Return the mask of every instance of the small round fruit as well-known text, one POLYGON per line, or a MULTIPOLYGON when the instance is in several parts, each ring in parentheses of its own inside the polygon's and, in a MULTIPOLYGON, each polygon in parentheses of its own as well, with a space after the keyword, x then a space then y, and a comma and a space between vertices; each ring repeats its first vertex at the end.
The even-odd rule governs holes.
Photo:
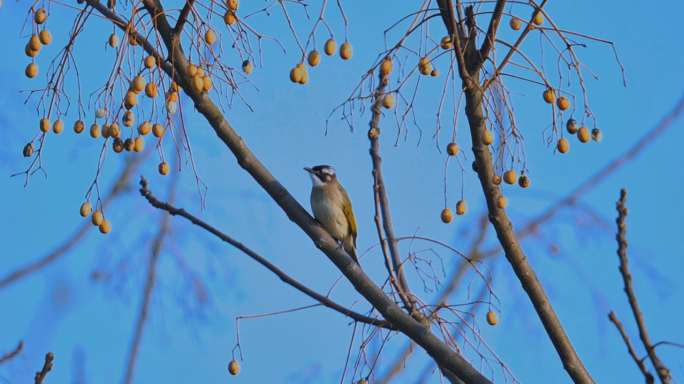
POLYGON ((119 37, 115 34, 111 34, 108 40, 110 47, 114 48, 118 47, 119 43, 119 37))
POLYGON ((170 88, 170 91, 173 93, 179 92, 180 90, 180 88, 175 81, 172 81, 170 88))
POLYGON ((128 111, 126 111, 123 116, 122 121, 123 125, 126 127, 130 127, 134 124, 135 118, 132 112, 128 111))
POLYGON ((393 63, 392 61, 389 57, 384 60, 383 61, 380 66, 380 74, 384 76, 389 74, 392 72, 393 68, 393 63))
POLYGON ((138 133, 143 136, 148 134, 151 132, 152 128, 152 124, 148 121, 145 121, 139 125, 138 129, 138 133))
POLYGON ((487 323, 493 326, 498 324, 499 318, 498 320, 498 315, 494 312, 493 311, 489 311, 486 316, 487 323))
POLYGON ((172 92, 168 94, 168 97, 166 101, 171 102, 178 102, 178 93, 176 92, 172 92))
POLYGON ((73 129, 75 133, 79 134, 83 132, 85 127, 84 122, 80 120, 77 120, 74 124, 74 125, 73 129))
POLYGON ((596 128, 593 128, 591 132, 591 136, 594 141, 599 142, 602 140, 602 133, 600 129, 596 128))
POLYGON ((135 148, 135 141, 131 138, 127 138, 124 142, 124 149, 129 152, 134 150, 135 148))
POLYGON ((90 203, 88 202, 84 203, 83 203, 80 208, 80 214, 82 217, 86 217, 90 215, 92 211, 92 207, 90 203))
POLYGON ((340 57, 345 60, 347 60, 351 58, 353 54, 353 49, 351 44, 347 43, 343 43, 341 47, 340 48, 340 57))
POLYGON ((482 136, 482 143, 486 145, 490 145, 493 143, 494 139, 494 135, 492 131, 490 130, 485 129, 482 136))
POLYGON ((228 10, 224 15, 224 21, 226 25, 231 25, 235 23, 236 19, 235 15, 233 11, 228 10))
POLYGON ((41 31, 39 35, 39 39, 43 45, 48 45, 51 43, 52 39, 51 33, 46 29, 42 31, 41 31))
POLYGON ((210 76, 205 76, 203 79, 203 88, 205 91, 209 91, 212 89, 213 85, 213 81, 210 76))
POLYGON ((519 179, 518 182, 519 186, 523 188, 528 188, 530 185, 530 179, 523 173, 519 179))
POLYGON ((504 196, 499 196, 496 203, 497 207, 501 209, 505 209, 507 205, 507 198, 504 196))
POLYGON ((101 134, 100 126, 97 124, 92 124, 90 128, 90 134, 92 138, 99 138, 101 134))
POLYGON ((313 67, 317 66, 320 62, 321 58, 321 56, 319 52, 315 50, 314 50, 309 53, 307 60, 310 66, 313 67))
POLYGON ((41 132, 49 132, 51 124, 51 123, 48 118, 44 118, 40 120, 40 124, 39 124, 41 132))
POLYGON ((128 111, 138 103, 138 98, 135 92, 129 91, 126 95, 124 99, 124 106, 128 111))
POLYGON ((573 119, 569 119, 566 124, 566 128, 569 134, 576 134, 578 130, 578 125, 577 121, 573 119))
POLYGON ((577 136, 580 142, 585 143, 589 142, 591 138, 590 132, 588 128, 584 127, 581 127, 578 131, 577 136))
POLYGON ((228 369, 230 374, 233 375, 238 375, 240 372, 241 368, 239 362, 235 361, 231 361, 229 364, 228 369))
POLYGON ((304 72, 304 74, 299 82, 299 84, 304 84, 308 83, 309 79, 309 77, 308 72, 304 72))
POLYGON ((556 100, 556 103, 559 109, 561 110, 565 110, 569 109, 570 105, 570 103, 568 99, 566 97, 562 96, 556 100))
POLYGON ((33 78, 37 76, 38 72, 38 65, 34 63, 30 63, 26 68, 25 71, 25 75, 29 78, 33 78))
POLYGON ((517 18, 512 18, 509 23, 510 27, 514 30, 520 30, 521 26, 521 23, 519 19, 517 18))
POLYGON ((383 97, 382 104, 384 108, 390 109, 394 107, 395 103, 395 98, 393 94, 389 93, 383 97))
POLYGON ((167 175, 170 171, 170 167, 167 163, 163 162, 159 164, 158 169, 158 170, 161 175, 167 175))
POLYGON ((46 21, 47 17, 47 13, 45 9, 44 8, 40 8, 35 12, 34 17, 34 21, 38 24, 42 24, 46 21))
POLYGON ((114 123, 110 125, 109 129, 109 133, 111 137, 116 138, 120 138, 121 134, 121 131, 119 126, 115 123, 114 123))
POLYGON ((197 75, 201 78, 205 77, 206 76, 206 72, 204 68, 200 67, 198 67, 197 71, 197 75))
POLYGON ((419 62, 419 67, 420 73, 424 75, 428 75, 432 73, 433 68, 428 57, 423 57, 419 62))
POLYGON ((112 147, 115 153, 121 153, 124 149, 124 141, 120 138, 115 138, 112 144, 112 147))
POLYGON ((533 13, 533 23, 539 26, 540 24, 541 26, 544 22, 544 17, 541 12, 542 11, 535 11, 537 12, 533 13))
POLYGON ((242 69, 246 74, 250 74, 251 73, 253 68, 252 64, 249 60, 245 60, 242 64, 242 69))
POLYGON ((430 74, 433 77, 437 77, 439 74, 439 70, 435 69, 433 69, 430 74))
POLYGON ((64 125, 62 121, 60 120, 56 120, 58 121, 55 121, 52 128, 54 133, 57 134, 61 133, 63 130, 64 129, 64 125))
POLYGON ((144 90, 146 83, 143 77, 141 76, 135 76, 131 83, 130 88, 130 89, 136 93, 139 93, 144 90))
POLYGON ((459 151, 459 147, 457 143, 449 143, 447 147, 447 152, 449 156, 455 156, 457 155, 459 151))
POLYGON ((567 139, 563 138, 557 142, 557 150, 561 153, 567 153, 569 150, 569 143, 567 139))
POLYGON ((155 83, 147 83, 145 87, 145 95, 150 98, 153 98, 157 96, 158 95, 158 91, 157 87, 155 83))
POLYGON ((197 91, 202 91, 203 89, 203 82, 202 78, 198 75, 195 75, 192 79, 192 87, 197 91))
POLYGON ((97 226, 101 225, 104 219, 103 215, 101 212, 97 211, 93 213, 91 219, 93 225, 97 226))
POLYGON ((228 9, 234 11, 235 11, 238 9, 239 5, 239 0, 228 0, 227 3, 228 9))
POLYGON ((448 223, 447 224, 451 222, 453 218, 453 214, 451 210, 447 208, 445 208, 441 213, 441 219, 444 223, 448 223))
POLYGON ((467 203, 463 200, 462 200, 458 202, 456 206, 456 211, 457 215, 464 215, 467 211, 467 203))
POLYGON ((198 68, 194 64, 190 64, 188 67, 188 72, 191 77, 194 77, 197 73, 198 68))
POLYGON ((109 138, 111 135, 110 131, 111 133, 110 125, 108 124, 104 124, 102 127, 101 131, 102 135, 105 138, 109 138))
POLYGON ((543 97, 544 101, 550 104, 552 104, 555 100, 555 94, 552 90, 548 89, 543 92, 543 97))
POLYGON ((504 177, 503 178, 504 182, 510 185, 511 185, 515 184, 518 178, 517 173, 515 170, 509 170, 504 173, 504 177))
POLYGON ((145 142, 143 137, 137 137, 134 141, 135 146, 134 148, 135 152, 142 152, 144 148, 145 144, 145 142))
POLYGON ((25 53, 28 57, 32 57, 32 58, 37 56, 38 55, 38 51, 33 51, 30 47, 28 43, 27 43, 25 47, 25 53))
POLYGON ((162 125, 160 124, 154 124, 152 128, 152 132, 153 136, 158 137, 162 137, 164 133, 164 129, 162 125))
POLYGON ((446 36, 441 39, 440 46, 442 49, 447 50, 452 48, 451 38, 448 36, 446 36))
POLYGON ((144 66, 149 69, 156 67, 156 58, 153 56, 149 56, 145 58, 144 62, 144 66))
POLYGON ((492 179, 492 182, 496 185, 500 185, 502 180, 501 176, 497 175, 494 175, 492 179))
POLYGON ((324 51, 328 56, 332 56, 335 52, 337 49, 337 45, 336 41, 332 38, 326 42, 324 47, 324 51))
POLYGON ((35 35, 31 37, 28 44, 30 49, 33 51, 40 51, 41 47, 42 49, 42 44, 38 36, 35 35))
POLYGON ((217 37, 215 32, 212 30, 207 30, 205 33, 204 39, 207 44, 209 45, 213 45, 216 41, 217 37))
POLYGON ((111 230, 111 223, 107 220, 103 220, 101 224, 99 226, 99 231, 103 234, 108 234, 111 230))
POLYGON ((295 67, 290 72, 290 80, 295 83, 299 83, 301 80, 303 76, 303 74, 301 70, 299 68, 295 67))
POLYGON ((97 109, 95 116, 98 119, 100 119, 105 117, 108 111, 106 108, 101 108, 97 109))

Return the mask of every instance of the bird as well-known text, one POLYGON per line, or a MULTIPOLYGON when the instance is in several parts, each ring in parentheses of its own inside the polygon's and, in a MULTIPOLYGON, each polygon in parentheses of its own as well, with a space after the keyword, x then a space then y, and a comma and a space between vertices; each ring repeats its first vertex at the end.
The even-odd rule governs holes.
POLYGON ((357 226, 349 195, 339 182, 333 167, 326 165, 319 165, 312 168, 304 168, 310 175, 313 184, 311 194, 310 201, 313 214, 323 227, 336 241, 341 242, 343 247, 356 263, 360 265, 359 259, 356 250, 357 226))

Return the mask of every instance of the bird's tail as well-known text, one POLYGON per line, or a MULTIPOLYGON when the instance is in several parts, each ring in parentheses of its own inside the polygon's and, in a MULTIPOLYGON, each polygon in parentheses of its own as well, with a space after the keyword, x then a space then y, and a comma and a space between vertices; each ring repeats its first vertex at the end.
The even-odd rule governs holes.
POLYGON ((353 243, 349 242, 345 242, 343 245, 345 250, 357 264, 361 265, 360 264, 356 248, 353 243))

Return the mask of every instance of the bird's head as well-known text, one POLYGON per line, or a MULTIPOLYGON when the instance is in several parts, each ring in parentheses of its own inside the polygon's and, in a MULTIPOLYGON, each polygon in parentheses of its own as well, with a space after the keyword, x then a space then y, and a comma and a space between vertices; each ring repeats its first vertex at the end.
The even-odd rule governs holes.
POLYGON ((312 168, 305 167, 304 170, 310 173, 310 175, 314 187, 323 186, 336 181, 336 174, 334 168, 330 166, 326 165, 319 165, 312 168))

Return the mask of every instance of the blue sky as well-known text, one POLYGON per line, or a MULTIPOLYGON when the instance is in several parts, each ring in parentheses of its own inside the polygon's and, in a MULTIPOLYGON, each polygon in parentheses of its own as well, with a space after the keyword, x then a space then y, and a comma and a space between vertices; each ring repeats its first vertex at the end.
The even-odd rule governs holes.
MULTIPOLYGON (((136 374, 136 382, 340 382, 352 332, 349 320, 330 310, 319 308, 239 322, 244 357, 242 374, 233 378, 226 373, 236 339, 235 317, 282 311, 315 303, 283 283, 258 264, 181 219, 172 218, 173 235, 160 260, 159 275, 136 374), (203 281, 210 295, 207 305, 194 307, 193 275, 203 281)), ((607 223, 606 229, 573 221, 576 213, 567 211, 541 232, 561 250, 552 256, 546 241, 528 240, 522 244, 579 354, 598 383, 644 381, 606 314, 614 309, 635 345, 639 340, 617 269, 614 235, 615 204, 621 188, 628 188, 628 231, 630 264, 637 294, 653 341, 684 342, 684 331, 676 321, 684 316, 679 219, 684 212, 677 195, 684 187, 677 161, 683 136, 681 120, 636 159, 581 198, 581 206, 589 208, 607 223)), ((579 57, 601 80, 586 79, 590 104, 604 135, 603 142, 581 145, 572 137, 570 153, 560 156, 542 144, 541 135, 550 118, 539 87, 511 81, 518 125, 524 134, 531 188, 507 188, 509 215, 517 227, 558 200, 635 143, 671 109, 684 92, 684 58, 678 39, 684 32, 680 19, 684 5, 670 0, 651 8, 637 1, 550 2, 546 9, 559 27, 614 42, 627 73, 625 88, 610 45, 589 42, 579 57)), ((120 383, 145 276, 150 238, 156 234, 160 215, 133 190, 106 211, 114 230, 105 237, 93 227, 85 241, 52 266, 0 291, 0 353, 25 340, 25 354, 0 368, 1 381, 15 383, 30 380, 48 350, 55 352, 55 367, 47 382, 71 383, 82 360, 86 382, 120 383), (92 271, 107 271, 108 281, 93 282, 92 271)), ((353 201, 360 232, 358 242, 361 252, 377 243, 373 217, 371 165, 366 132, 369 115, 357 116, 355 133, 334 114, 325 136, 325 122, 333 109, 347 98, 383 47, 383 31, 416 7, 409 2, 344 3, 354 55, 350 61, 325 56, 304 87, 290 83, 287 72, 298 62, 296 44, 289 33, 282 40, 287 56, 274 43, 264 42, 263 67, 257 65, 249 78, 260 90, 246 86, 243 91, 254 112, 238 102, 225 115, 258 157, 306 208, 311 183, 302 166, 333 164, 353 201)), ((24 34, 19 34, 30 3, 5 2, 0 9, 0 53, 0 122, 5 142, 0 151, 0 277, 46 254, 74 232, 83 220, 77 213, 95 173, 101 142, 71 132, 74 113, 64 118, 67 128, 60 136, 49 134, 44 163, 50 178, 35 174, 25 189, 22 180, 8 176, 29 166, 20 151, 37 131, 36 98, 25 104, 25 91, 43 83, 48 62, 64 46, 76 12, 54 5, 48 25, 55 41, 36 58, 42 71, 35 80, 25 78, 24 34)), ((201 212, 192 169, 182 171, 177 203, 247 245, 317 291, 326 293, 340 274, 236 162, 205 121, 186 104, 186 119, 200 177, 208 185, 207 209, 201 212)), ((425 235, 466 251, 485 205, 475 175, 468 169, 472 158, 465 118, 459 124, 459 142, 467 157, 465 197, 470 211, 449 225, 442 224, 444 155, 438 151, 432 138, 443 77, 422 83, 415 112, 424 132, 419 146, 415 127, 395 147, 396 136, 391 116, 381 122, 383 167, 397 236, 425 235)), ((486 326, 483 311, 476 312, 484 339, 522 383, 571 383, 508 263, 500 257, 487 263, 494 272, 494 289, 500 300, 500 325, 486 326)), ((75 50, 85 97, 104 83, 115 54, 104 48, 112 26, 92 19, 75 50)), ((255 17, 254 25, 269 36, 288 33, 281 11, 268 16, 255 17)), ((158 176, 156 154, 140 170, 158 196, 164 197, 169 177, 158 176)), ((660 356, 678 380, 684 379, 681 348, 659 347, 660 356)), ((112 184, 125 157, 110 154, 100 179, 104 191, 112 184)), ((382 257, 376 248, 361 263, 378 284, 384 280, 382 257)), ((410 359, 401 382, 414 382, 429 360, 418 352, 410 359)), ((377 369, 381 376, 406 341, 399 336, 388 343, 377 369)), ((336 289, 332 298, 349 306, 361 298, 344 281, 336 289)), ((460 199, 460 171, 450 167, 450 208, 460 199)), ((340 43, 345 29, 335 8, 329 5, 327 20, 340 43)), ((294 9, 290 12, 301 38, 313 25, 294 9)), ((523 46, 533 59, 539 60, 539 35, 533 33, 523 46)), ((447 273, 457 256, 440 249, 447 273)), ((239 67, 239 59, 224 45, 226 63, 239 67)), ((413 289, 429 301, 433 294, 422 292, 420 281, 413 275, 413 289)), ((547 72, 553 69, 552 48, 545 47, 547 72)), ((467 281, 453 300, 467 301, 467 281)), ((513 39, 505 18, 500 37, 513 39)), ((529 10, 516 4, 512 11, 526 18, 529 10)), ((168 159, 174 150, 168 141, 163 146, 168 159)), ((444 130, 439 143, 448 143, 451 133, 444 130)), ((491 232, 485 248, 497 244, 491 232)), ((430 30, 443 31, 443 26, 433 22, 430 30)), ((329 36, 321 30, 319 42, 329 36)), ((360 344, 357 337, 352 361, 360 344)), ((220 18, 213 21, 223 31, 220 18)), ((439 383, 438 374, 428 382, 439 383)))

